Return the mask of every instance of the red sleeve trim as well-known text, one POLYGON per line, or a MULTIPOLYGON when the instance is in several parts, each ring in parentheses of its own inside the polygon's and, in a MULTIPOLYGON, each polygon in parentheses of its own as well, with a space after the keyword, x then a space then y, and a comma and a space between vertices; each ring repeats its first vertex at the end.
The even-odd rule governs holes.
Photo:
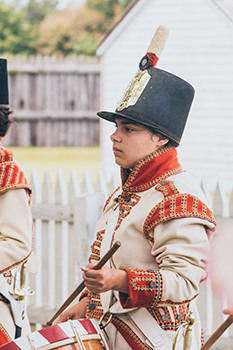
POLYGON ((145 307, 149 307, 156 306, 159 301, 161 300, 163 291, 163 281, 161 273, 159 271, 147 270, 131 269, 128 268, 124 269, 127 273, 128 279, 128 294, 119 293, 121 303, 123 308, 145 307))
POLYGON ((89 296, 88 295, 88 290, 84 290, 82 294, 80 295, 79 300, 80 301, 85 297, 89 296))

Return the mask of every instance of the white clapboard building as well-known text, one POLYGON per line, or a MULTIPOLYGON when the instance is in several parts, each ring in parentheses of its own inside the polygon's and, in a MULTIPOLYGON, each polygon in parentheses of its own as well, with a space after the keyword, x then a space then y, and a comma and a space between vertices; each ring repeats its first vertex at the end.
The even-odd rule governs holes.
MULTIPOLYGON (((140 59, 146 52, 155 31, 159 25, 165 25, 170 32, 165 48, 158 63, 157 67, 168 71, 181 77, 189 82, 195 87, 196 93, 184 135, 178 151, 183 168, 211 184, 218 178, 230 187, 233 181, 233 22, 233 0, 134 0, 122 15, 113 25, 100 42, 97 53, 101 58, 102 69, 101 100, 101 109, 113 111, 130 81, 136 73, 140 59)), ((103 170, 108 179, 112 173, 118 173, 118 169, 114 162, 109 136, 114 129, 112 123, 101 121, 101 154, 103 170)))

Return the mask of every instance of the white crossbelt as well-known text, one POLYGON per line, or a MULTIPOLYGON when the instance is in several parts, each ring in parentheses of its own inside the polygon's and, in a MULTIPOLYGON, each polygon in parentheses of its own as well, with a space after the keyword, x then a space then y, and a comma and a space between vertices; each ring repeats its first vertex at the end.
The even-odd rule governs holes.
POLYGON ((168 336, 165 331, 162 330, 162 329, 146 308, 137 308, 139 309, 133 311, 128 314, 129 317, 133 323, 138 329, 144 335, 146 339, 145 341, 146 345, 152 348, 162 350, 167 350, 172 349, 173 343, 171 339, 168 336))
MULTIPOLYGON (((172 342, 166 333, 159 325, 146 308, 127 309, 123 309, 118 299, 118 292, 113 292, 117 300, 112 307, 109 308, 111 300, 112 295, 112 291, 107 291, 109 292, 101 293, 101 298, 102 306, 105 312, 109 311, 115 314, 127 314, 132 322, 136 327, 144 336, 146 338, 145 342, 147 346, 151 347, 152 349, 167 350, 172 349, 172 342)), ((113 233, 115 229, 118 220, 119 214, 119 208, 116 208, 112 213, 108 222, 107 228, 101 245, 101 257, 105 254, 110 247, 113 233)))

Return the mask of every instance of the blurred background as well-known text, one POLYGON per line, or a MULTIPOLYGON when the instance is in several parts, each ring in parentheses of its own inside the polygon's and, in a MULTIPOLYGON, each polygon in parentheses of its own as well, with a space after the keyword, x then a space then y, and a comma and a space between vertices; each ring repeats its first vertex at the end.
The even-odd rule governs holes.
POLYGON ((129 4, 131 0, 86 0, 6 0, 0 2, 1 30, 0 48, 1 54, 14 55, 63 55, 65 56, 73 54, 80 55, 95 55, 96 45, 98 40, 116 18, 124 9, 129 4))
POLYGON ((68 183, 71 169, 78 170, 79 181, 82 181, 84 172, 89 170, 95 184, 100 166, 100 156, 99 121, 95 114, 100 104, 100 65, 96 53, 98 42, 114 20, 118 17, 129 3, 129 0, 91 1, 78 0, 74 1, 62 0, 7 0, 0 2, 0 55, 8 60, 10 102, 15 122, 7 136, 3 139, 3 144, 13 150, 16 159, 24 169, 28 178, 31 178, 31 168, 36 167, 42 182, 45 169, 49 170, 53 185, 55 183, 58 169, 62 168, 65 174, 65 178, 68 183))
MULTIPOLYGON (((30 283, 36 293, 29 301, 29 315, 33 324, 40 328, 68 296, 81 279, 80 268, 87 261, 89 245, 96 222, 101 212, 105 200, 119 182, 119 169, 115 166, 109 137, 114 128, 112 124, 97 118, 96 113, 99 109, 114 110, 128 84, 137 71, 140 59, 144 56, 155 31, 159 25, 166 25, 171 33, 157 66, 181 77, 194 85, 196 93, 182 141, 178 149, 180 160, 184 169, 193 173, 199 180, 217 220, 221 222, 233 217, 233 64, 233 0, 35 0, 0 0, 0 55, 8 60, 10 102, 15 122, 1 143, 13 150, 15 158, 24 169, 34 191, 32 210, 35 226, 35 250, 41 264, 39 273, 30 283)), ((205 333, 208 337, 224 318, 222 310, 227 304, 226 297, 216 298, 208 281, 204 285, 198 304, 205 333)), ((232 344, 233 329, 227 335, 232 344)))
MULTIPOLYGON (((15 153, 29 177, 28 164, 39 166, 34 163, 37 157, 28 158, 29 152, 25 153, 25 147, 36 147, 38 155, 39 149, 48 156, 53 147, 64 148, 63 154, 69 152, 68 147, 74 148, 73 166, 77 168, 79 156, 84 148, 98 148, 97 171, 101 168, 108 184, 112 175, 119 172, 114 163, 109 137, 114 127, 109 123, 98 119, 96 112, 100 109, 114 110, 127 85, 137 71, 139 61, 144 54, 157 27, 162 24, 168 27, 170 34, 163 54, 158 63, 158 68, 164 69, 176 74, 194 85, 196 92, 194 101, 183 138, 178 151, 183 167, 205 182, 213 193, 219 180, 229 196, 232 190, 233 163, 232 159, 233 141, 232 135, 233 121, 232 115, 233 107, 233 67, 232 63, 233 47, 233 0, 179 0, 175 2, 169 0, 6 0, 0 2, 0 56, 8 58, 10 101, 16 122, 3 142, 6 146, 24 147, 21 151, 15 153)), ((93 166, 93 156, 90 160, 93 166)), ((62 157, 66 162, 68 157, 62 157)))

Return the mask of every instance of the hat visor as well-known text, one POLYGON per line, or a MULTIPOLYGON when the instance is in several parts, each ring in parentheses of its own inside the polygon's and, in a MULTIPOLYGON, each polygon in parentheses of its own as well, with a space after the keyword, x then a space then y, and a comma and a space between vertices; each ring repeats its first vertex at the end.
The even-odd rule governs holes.
POLYGON ((123 118, 131 120, 149 128, 153 129, 153 131, 157 132, 170 140, 174 141, 178 146, 179 142, 179 141, 167 133, 166 130, 164 131, 159 128, 159 126, 157 127, 151 123, 148 122, 144 120, 142 122, 137 116, 133 116, 121 113, 115 112, 99 111, 101 112, 97 112, 97 115, 101 118, 111 122, 115 122, 115 119, 118 118, 123 118))

